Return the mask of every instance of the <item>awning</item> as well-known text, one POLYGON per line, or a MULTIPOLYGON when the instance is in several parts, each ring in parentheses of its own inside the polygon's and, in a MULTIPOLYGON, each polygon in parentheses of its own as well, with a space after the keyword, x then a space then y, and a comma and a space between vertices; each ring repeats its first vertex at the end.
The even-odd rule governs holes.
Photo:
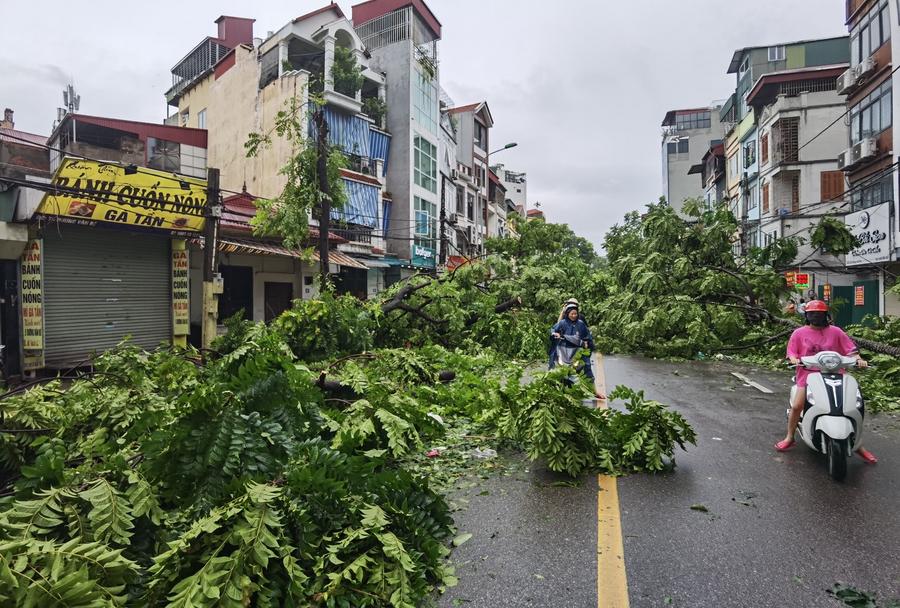
POLYGON ((382 260, 377 260, 365 258, 360 260, 370 269, 375 268, 388 268, 392 267, 392 265, 382 260))
MULTIPOLYGON (((309 257, 301 251, 284 247, 280 244, 232 238, 225 238, 218 241, 219 250, 226 253, 257 255, 271 255, 294 258, 318 263, 320 259, 318 252, 314 249, 309 257)), ((329 250, 329 263, 347 267, 366 270, 368 266, 361 261, 337 250, 329 250)), ((202 248, 202 240, 196 238, 193 242, 202 248)))

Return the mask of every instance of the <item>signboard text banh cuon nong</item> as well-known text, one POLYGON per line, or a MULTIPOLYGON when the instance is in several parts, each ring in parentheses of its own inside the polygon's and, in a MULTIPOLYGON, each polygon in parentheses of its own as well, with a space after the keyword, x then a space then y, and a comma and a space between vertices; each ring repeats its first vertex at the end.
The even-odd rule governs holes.
POLYGON ((51 183, 61 188, 59 192, 45 194, 36 212, 39 216, 56 218, 61 222, 93 226, 98 223, 113 224, 133 229, 164 231, 187 235, 203 231, 206 202, 206 181, 142 167, 136 172, 127 175, 122 165, 65 157, 51 183))

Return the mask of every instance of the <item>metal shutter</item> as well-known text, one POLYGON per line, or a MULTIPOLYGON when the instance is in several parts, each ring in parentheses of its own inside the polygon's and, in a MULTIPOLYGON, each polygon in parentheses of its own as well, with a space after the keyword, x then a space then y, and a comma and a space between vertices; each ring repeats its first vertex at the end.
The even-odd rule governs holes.
POLYGON ((52 226, 45 230, 44 275, 45 358, 46 367, 55 368, 73 365, 87 359, 91 354, 112 348, 129 335, 134 344, 147 348, 157 347, 162 342, 171 340, 171 251, 168 237, 101 229, 66 226, 52 226))

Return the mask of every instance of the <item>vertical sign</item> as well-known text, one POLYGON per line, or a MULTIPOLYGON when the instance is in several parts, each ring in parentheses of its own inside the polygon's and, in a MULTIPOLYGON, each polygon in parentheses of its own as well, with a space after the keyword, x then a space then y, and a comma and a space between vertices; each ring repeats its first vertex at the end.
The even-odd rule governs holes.
POLYGON ((41 239, 29 240, 22 255, 20 272, 21 281, 22 342, 24 353, 23 367, 26 371, 43 368, 44 332, 42 275, 43 243, 41 239))
POLYGON ((184 249, 178 250, 173 248, 172 255, 172 295, 173 317, 173 336, 184 336, 190 334, 189 317, 189 253, 184 249))
POLYGON ((865 306, 865 290, 864 286, 860 285, 855 287, 855 306, 865 306))
POLYGON ((832 298, 832 286, 829 282, 822 285, 823 289, 823 301, 830 302, 832 298))

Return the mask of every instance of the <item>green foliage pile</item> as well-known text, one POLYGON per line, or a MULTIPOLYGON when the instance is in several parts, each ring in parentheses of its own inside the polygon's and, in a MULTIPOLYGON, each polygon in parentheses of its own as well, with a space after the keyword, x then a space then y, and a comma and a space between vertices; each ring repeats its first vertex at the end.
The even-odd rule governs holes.
POLYGON ((583 382, 567 383, 571 370, 563 367, 541 375, 527 383, 517 382, 518 376, 513 376, 502 391, 500 405, 484 414, 484 418, 496 426, 501 436, 514 440, 525 447, 530 458, 544 460, 550 470, 577 476, 591 470, 616 475, 637 471, 657 472, 674 465, 674 449, 676 444, 685 449, 685 443, 695 443, 696 437, 691 427, 680 414, 669 410, 658 402, 645 399, 642 392, 635 392, 623 386, 618 386, 608 398, 626 400, 627 412, 584 406, 584 399, 592 397, 592 390, 583 382))

